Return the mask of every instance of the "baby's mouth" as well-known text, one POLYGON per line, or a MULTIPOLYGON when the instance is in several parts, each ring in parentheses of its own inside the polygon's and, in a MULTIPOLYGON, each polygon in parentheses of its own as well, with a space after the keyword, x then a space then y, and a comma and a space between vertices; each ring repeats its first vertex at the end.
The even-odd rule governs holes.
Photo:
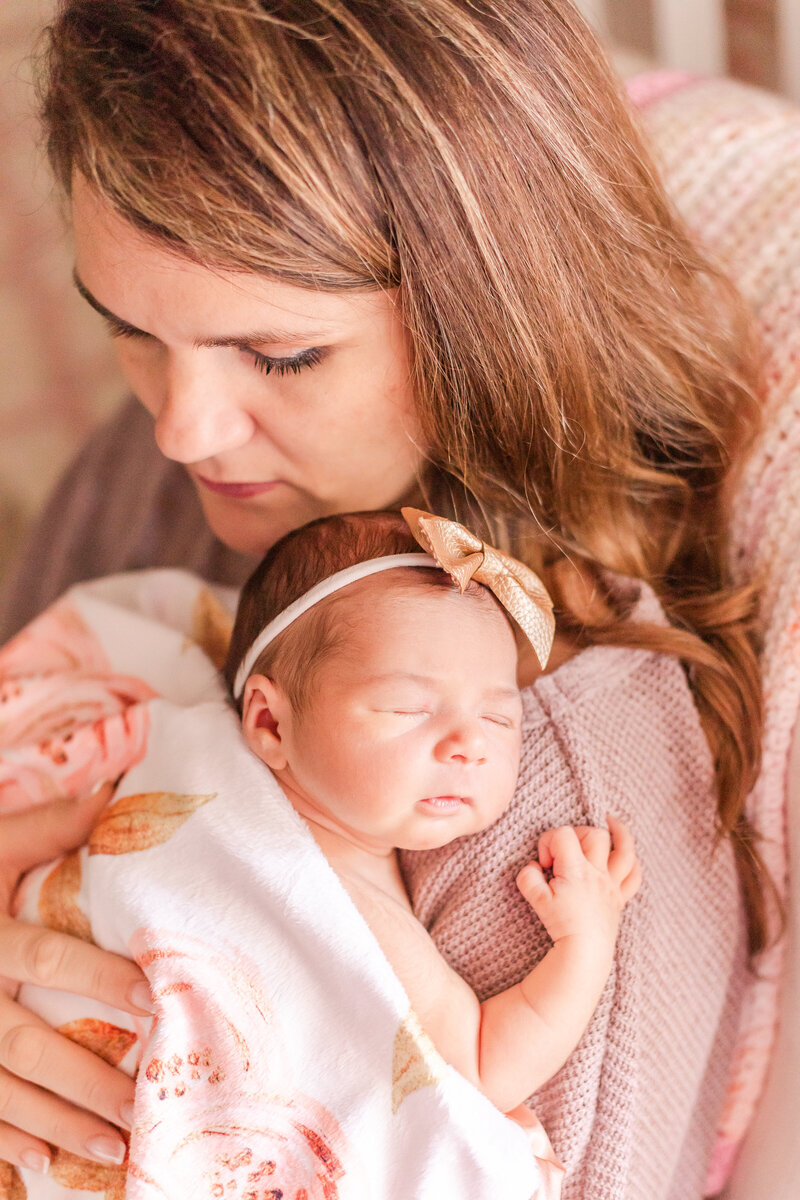
POLYGON ((456 812, 471 803, 470 798, 458 795, 444 795, 421 799, 419 803, 431 811, 442 813, 456 812))

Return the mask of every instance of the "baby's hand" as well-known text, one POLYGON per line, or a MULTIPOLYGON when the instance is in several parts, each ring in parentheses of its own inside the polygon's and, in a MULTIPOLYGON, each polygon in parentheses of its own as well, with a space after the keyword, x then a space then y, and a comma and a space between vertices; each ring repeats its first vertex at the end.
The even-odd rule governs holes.
POLYGON ((517 878, 518 887, 542 921, 554 943, 566 937, 590 938, 597 949, 613 949, 621 910, 637 891, 641 882, 641 870, 630 831, 622 822, 608 815, 608 830, 592 827, 562 827, 546 832, 539 840, 539 863, 533 862, 522 869, 517 878), (552 869, 552 879, 546 881, 543 870, 552 869))

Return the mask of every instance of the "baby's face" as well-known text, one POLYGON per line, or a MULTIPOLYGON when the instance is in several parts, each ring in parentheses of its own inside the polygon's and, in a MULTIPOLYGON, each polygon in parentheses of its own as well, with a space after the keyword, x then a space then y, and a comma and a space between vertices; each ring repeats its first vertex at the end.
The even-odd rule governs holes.
POLYGON ((276 772, 299 811, 373 848, 430 849, 486 827, 501 815, 513 795, 519 766, 521 703, 516 681, 517 650, 510 624, 494 601, 440 589, 422 590, 392 587, 385 577, 360 583, 345 615, 351 631, 314 673, 313 698, 300 714, 290 709, 280 724, 287 769, 276 772))

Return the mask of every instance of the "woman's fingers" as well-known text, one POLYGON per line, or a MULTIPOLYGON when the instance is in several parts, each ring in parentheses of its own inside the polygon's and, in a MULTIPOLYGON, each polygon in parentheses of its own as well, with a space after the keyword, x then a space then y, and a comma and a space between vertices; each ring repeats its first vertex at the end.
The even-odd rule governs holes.
POLYGON ((75 799, 61 800, 20 812, 0 816, 0 911, 7 911, 10 899, 19 877, 25 870, 59 857, 84 842, 94 826, 98 816, 112 796, 115 784, 108 782, 102 784, 86 795, 75 799))
POLYGON ((139 1015, 152 1013, 149 990, 144 975, 133 962, 71 936, 3 917, 0 921, 0 974, 18 982, 27 982, 97 999, 111 1006, 139 1015))
MULTIPOLYGON (((7 1097, 14 1089, 7 1076, 15 1077, 39 1088, 47 1088, 63 1098, 115 1123, 129 1123, 126 1106, 132 1101, 134 1088, 133 1079, 55 1030, 45 1022, 8 998, 0 997, 0 1068, 6 1075, 0 1094, 7 1097)), ((18 1112, 6 1109, 0 1116, 28 1129, 18 1112)), ((41 1137, 47 1136, 42 1129, 34 1129, 41 1137)))
MULTIPOLYGON (((51 1152, 48 1144, 15 1127, 0 1121, 0 1164, 4 1162, 19 1167, 23 1167, 43 1173, 48 1170, 51 1160, 51 1152)), ((0 1186, 0 1195, 4 1194, 0 1186)))
MULTIPOLYGON (((7 1140, 18 1147, 41 1144, 41 1140, 69 1151, 74 1154, 103 1163, 120 1163, 124 1157, 126 1145, 119 1131, 92 1114, 45 1090, 0 1069, 0 1116, 10 1127, 12 1121, 16 1123, 7 1134, 7 1140)), ((132 1097, 133 1081, 128 1079, 132 1097)), ((84 1051, 90 1059, 95 1057, 84 1051)))
POLYGON ((21 871, 57 857, 83 843, 95 824, 98 816, 113 795, 114 787, 113 782, 104 782, 85 795, 75 798, 63 799, 0 817, 2 857, 4 863, 12 863, 21 871))

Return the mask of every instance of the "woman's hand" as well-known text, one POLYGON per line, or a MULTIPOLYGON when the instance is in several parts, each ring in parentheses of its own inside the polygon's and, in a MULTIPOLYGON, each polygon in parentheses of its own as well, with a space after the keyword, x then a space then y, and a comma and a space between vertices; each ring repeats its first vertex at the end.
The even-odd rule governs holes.
POLYGON ((0 817, 0 1158, 17 1165, 46 1171, 51 1155, 50 1144, 104 1163, 121 1161, 126 1145, 114 1125, 129 1126, 135 1081, 55 1031, 14 1001, 21 983, 27 982, 84 995, 140 1016, 150 1012, 149 990, 144 976, 134 963, 70 936, 15 921, 8 914, 11 898, 22 872, 82 844, 112 792, 109 784, 91 795, 75 801, 61 801, 22 813, 0 817))

